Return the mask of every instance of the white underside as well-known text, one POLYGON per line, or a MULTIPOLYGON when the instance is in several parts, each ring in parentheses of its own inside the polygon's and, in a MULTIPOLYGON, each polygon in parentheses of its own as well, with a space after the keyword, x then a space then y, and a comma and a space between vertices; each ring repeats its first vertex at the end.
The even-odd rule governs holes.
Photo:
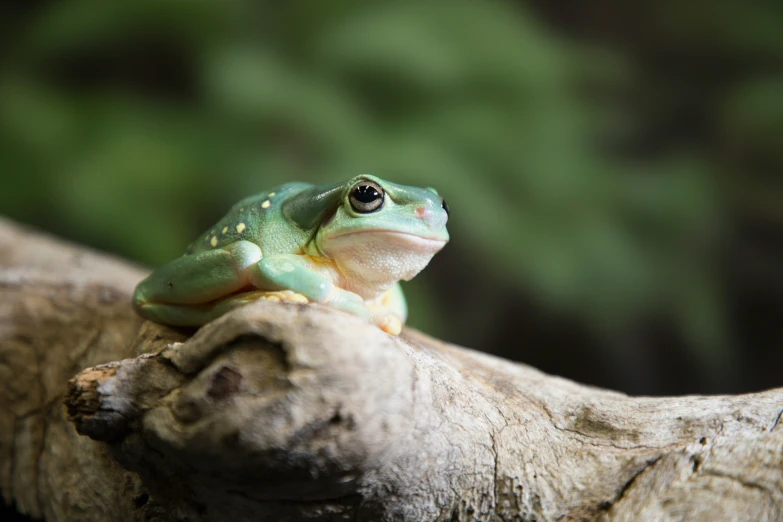
POLYGON ((425 238, 405 233, 389 231, 373 231, 352 233, 328 239, 328 247, 324 249, 324 253, 334 260, 343 278, 343 288, 358 294, 365 299, 376 299, 399 280, 409 280, 419 273, 445 244, 443 240, 425 238))

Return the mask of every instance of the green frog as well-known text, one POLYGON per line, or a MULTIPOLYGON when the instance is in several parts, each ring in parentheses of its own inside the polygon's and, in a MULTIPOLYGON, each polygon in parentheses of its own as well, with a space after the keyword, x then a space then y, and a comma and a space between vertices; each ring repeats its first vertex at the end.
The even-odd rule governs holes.
POLYGON ((342 183, 319 185, 296 182, 287 183, 239 201, 223 218, 188 247, 184 255, 157 269, 136 287, 133 298, 134 307, 141 316, 159 323, 180 326, 200 326, 236 307, 258 299, 299 303, 319 302, 359 316, 393 335, 398 335, 407 317, 407 305, 398 281, 413 279, 448 242, 447 222, 450 208, 435 189, 395 184, 371 175, 360 175, 342 183))

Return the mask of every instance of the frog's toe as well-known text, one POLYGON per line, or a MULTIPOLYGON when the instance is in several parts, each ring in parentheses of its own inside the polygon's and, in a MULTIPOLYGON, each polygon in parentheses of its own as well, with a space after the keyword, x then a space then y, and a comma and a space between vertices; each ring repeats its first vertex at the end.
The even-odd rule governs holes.
POLYGON ((294 303, 301 304, 306 304, 310 301, 303 295, 289 290, 282 290, 284 291, 264 292, 263 299, 271 301, 277 301, 294 303))
POLYGON ((291 291, 287 291, 286 295, 283 300, 289 302, 303 304, 307 304, 310 300, 302 294, 291 291))
POLYGON ((402 327, 402 322, 396 315, 388 314, 380 319, 378 326, 385 332, 391 335, 396 336, 400 334, 402 327))
POLYGON ((310 302, 304 295, 288 290, 284 290, 280 291, 252 291, 241 294, 241 299, 246 302, 250 302, 258 300, 277 302, 287 302, 301 304, 306 304, 310 302))

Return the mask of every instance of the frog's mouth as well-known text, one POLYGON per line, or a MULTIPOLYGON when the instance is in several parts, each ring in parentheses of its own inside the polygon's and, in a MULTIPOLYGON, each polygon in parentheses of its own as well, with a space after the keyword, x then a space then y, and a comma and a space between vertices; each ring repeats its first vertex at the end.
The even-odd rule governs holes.
POLYGON ((358 240, 363 240, 372 238, 373 242, 380 240, 397 245, 397 247, 426 252, 437 252, 445 246, 447 239, 419 235, 395 230, 385 229, 378 230, 362 230, 347 232, 330 237, 328 241, 341 241, 352 236, 358 240))

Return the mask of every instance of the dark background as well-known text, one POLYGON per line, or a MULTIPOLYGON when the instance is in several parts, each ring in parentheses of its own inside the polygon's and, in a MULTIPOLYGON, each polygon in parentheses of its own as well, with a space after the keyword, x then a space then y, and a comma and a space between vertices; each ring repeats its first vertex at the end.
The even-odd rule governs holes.
POLYGON ((368 172, 396 182, 436 187, 452 206, 451 243, 417 279, 405 286, 411 306, 411 324, 441 338, 530 364, 547 372, 633 394, 738 393, 783 385, 780 324, 783 296, 783 3, 715 0, 708 2, 591 0, 394 2, 134 1, 71 0, 3 2, 0 11, 0 213, 153 267, 170 259, 242 197, 291 179, 325 183, 368 172))

